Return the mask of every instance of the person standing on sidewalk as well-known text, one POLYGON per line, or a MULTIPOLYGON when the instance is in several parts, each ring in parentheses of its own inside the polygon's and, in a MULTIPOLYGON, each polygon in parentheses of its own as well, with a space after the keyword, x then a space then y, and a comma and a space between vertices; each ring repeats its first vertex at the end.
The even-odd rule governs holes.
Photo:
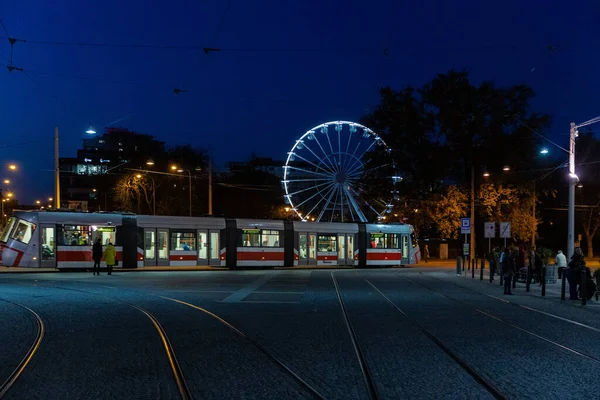
POLYGON ((515 259, 509 248, 505 248, 505 250, 502 259, 502 272, 504 280, 504 295, 512 295, 511 286, 512 281, 515 273, 515 259))
POLYGON ((579 300, 577 292, 577 285, 581 283, 581 275, 583 270, 586 266, 581 248, 577 247, 574 251, 574 253, 570 261, 566 270, 566 277, 569 283, 569 288, 570 300, 579 300))
POLYGON ((558 251, 557 255, 555 259, 555 263, 557 266, 558 274, 558 278, 562 280, 562 274, 567 266, 567 262, 566 257, 563 253, 562 250, 558 250, 558 251))
POLYGON ((92 247, 92 257, 94 262, 93 269, 93 275, 100 275, 100 264, 103 254, 102 246, 100 237, 98 237, 94 243, 92 247))
POLYGON ((429 255, 429 249, 427 244, 425 244, 423 252, 424 258, 423 256, 423 260, 426 262, 424 263, 428 263, 429 255))
POLYGON ((115 264, 116 254, 116 250, 112 242, 109 242, 104 252, 104 256, 107 266, 108 271, 108 275, 111 275, 113 267, 116 263, 115 264))

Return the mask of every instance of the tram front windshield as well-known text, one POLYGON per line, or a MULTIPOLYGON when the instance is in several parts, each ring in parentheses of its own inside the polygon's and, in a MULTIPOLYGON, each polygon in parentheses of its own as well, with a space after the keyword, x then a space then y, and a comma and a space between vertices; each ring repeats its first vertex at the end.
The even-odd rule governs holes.
POLYGON ((32 223, 18 218, 12 217, 8 222, 0 238, 0 242, 6 243, 10 239, 15 240, 22 243, 27 244, 29 243, 37 226, 32 223))

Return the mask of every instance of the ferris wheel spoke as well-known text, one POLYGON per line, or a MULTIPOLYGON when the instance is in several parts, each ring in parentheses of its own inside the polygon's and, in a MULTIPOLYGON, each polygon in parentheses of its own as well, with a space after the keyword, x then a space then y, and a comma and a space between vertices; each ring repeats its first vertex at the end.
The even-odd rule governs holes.
POLYGON ((346 192, 352 206, 356 212, 357 215, 361 222, 367 222, 367 219, 364 214, 353 195, 350 192, 350 191, 346 189, 346 192))
POLYGON ((341 222, 344 222, 344 197, 342 184, 338 184, 340 187, 339 191, 340 197, 339 195, 340 201, 340 208, 341 216, 340 214, 341 220, 341 222))
POLYGON ((363 151, 361 155, 357 157, 348 169, 352 169, 357 162, 362 162, 361 160, 364 155, 376 144, 376 141, 373 141, 368 147, 365 151, 363 151))
POLYGON ((342 190, 348 201, 348 210, 349 210, 352 221, 356 221, 355 214, 354 216, 353 208, 351 204, 350 197, 349 199, 348 194, 346 189, 345 186, 342 190))
POLYGON ((292 169, 319 176, 325 177, 331 179, 333 179, 333 175, 331 174, 327 174, 315 171, 308 170, 303 168, 291 166, 287 166, 288 169, 292 169))
MULTIPOLYGON (((301 206, 318 195, 321 194, 321 190, 317 188, 317 192, 311 196, 304 200, 300 203, 296 204, 296 208, 301 206)), ((331 182, 324 190, 328 190, 336 183, 331 182)), ((310 215, 310 212, 309 213, 310 215)))
MULTIPOLYGON (((333 174, 336 174, 336 172, 329 164, 325 162, 325 159, 324 159, 315 153, 309 146, 305 144, 305 148, 322 164, 325 168, 318 166, 316 167, 321 169, 326 170, 333 174)), ((301 156, 298 157, 302 158, 301 156)))
POLYGON ((318 188, 319 187, 332 184, 332 182, 325 182, 327 183, 322 183, 308 188, 302 189, 292 193, 287 194, 288 197, 290 197, 299 193, 301 193, 318 188))
POLYGON ((365 138, 361 136, 353 151, 351 156, 348 158, 346 163, 344 166, 345 170, 349 168, 347 168, 355 159, 355 155, 364 139, 365 138))
POLYGON ((319 222, 323 216, 333 196, 336 192, 336 190, 337 186, 332 187, 334 188, 329 195, 329 196, 325 205, 321 211, 318 218, 317 217, 317 222, 319 222))
POLYGON ((323 181, 330 181, 331 183, 332 179, 330 178, 312 178, 308 179, 290 179, 282 181, 287 183, 294 182, 304 182, 323 181))
MULTIPOLYGON (((321 198, 306 215, 310 215, 327 196, 331 191, 335 190, 334 184, 332 184, 332 186, 325 190, 328 192, 324 194, 321 198)), ((316 194, 320 194, 322 192, 320 192, 316 194)))
POLYGON ((348 177, 353 177, 359 175, 364 175, 373 171, 384 168, 393 164, 390 163, 386 164, 367 169, 368 170, 364 170, 360 171, 361 167, 364 167, 364 164, 360 163, 359 164, 359 165, 349 172, 347 174, 348 177))
MULTIPOLYGON (((351 134, 348 137, 347 145, 346 146, 346 150, 344 154, 344 159, 342 163, 342 166, 344 169, 345 170, 346 163, 348 159, 350 144, 351 144, 353 135, 351 134)), ((351 133, 352 133, 352 128, 349 129, 351 129, 351 133)))
POLYGON ((329 162, 329 165, 335 173, 339 172, 338 168, 336 167, 335 163, 330 160, 330 156, 328 154, 324 149, 323 145, 320 142, 317 135, 315 134, 314 133, 314 138, 321 151, 324 155, 325 159, 329 162))
POLYGON ((340 193, 339 185, 336 185, 336 192, 335 201, 333 204, 333 208, 332 210, 330 222, 334 222, 333 221, 335 214, 335 210, 338 203, 338 200, 340 193))
MULTIPOLYGON (((315 168, 320 169, 326 173, 332 175, 330 176, 334 176, 335 175, 335 171, 333 171, 330 169, 325 169, 305 158, 301 156, 296 153, 294 153, 295 156, 308 163, 315 167, 315 168)), ((308 150, 312 152, 307 146, 305 146, 308 150)), ((319 161, 324 161, 320 159, 319 157, 319 161)), ((316 155, 315 156, 318 158, 316 155)))

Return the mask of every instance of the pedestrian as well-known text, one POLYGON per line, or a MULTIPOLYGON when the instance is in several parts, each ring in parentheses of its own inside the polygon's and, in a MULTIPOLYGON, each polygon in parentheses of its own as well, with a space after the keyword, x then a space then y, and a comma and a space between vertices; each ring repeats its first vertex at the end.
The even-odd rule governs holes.
POLYGON ((110 242, 109 242, 104 252, 104 258, 107 266, 108 274, 109 275, 111 275, 113 266, 116 264, 116 251, 114 245, 110 242))
POLYGON ((581 275, 582 271, 586 266, 581 248, 577 247, 574 251, 574 253, 570 261, 566 270, 566 276, 569 283, 569 290, 570 300, 579 300, 577 289, 577 285, 581 283, 581 275))
POLYGON ((556 255, 555 262, 556 266, 557 264, 558 274, 558 278, 562 280, 562 274, 564 270, 567 266, 567 262, 566 257, 563 253, 562 250, 558 250, 557 257, 556 255))
POLYGON ((515 273, 515 260, 513 254, 511 254, 510 250, 507 246, 504 251, 502 259, 502 273, 504 280, 504 295, 512 295, 511 286, 512 281, 515 273))
POLYGON ((424 249, 424 258, 425 263, 428 263, 429 255, 429 249, 427 244, 425 244, 424 249))
POLYGON ((102 246, 100 237, 98 237, 94 243, 92 247, 92 257, 94 262, 93 269, 93 275, 100 275, 100 264, 103 254, 102 246))

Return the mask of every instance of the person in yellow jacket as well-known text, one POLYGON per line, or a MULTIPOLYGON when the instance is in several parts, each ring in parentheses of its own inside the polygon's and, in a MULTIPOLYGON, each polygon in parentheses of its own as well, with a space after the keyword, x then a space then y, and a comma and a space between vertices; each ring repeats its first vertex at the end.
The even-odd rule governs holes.
POLYGON ((115 264, 116 264, 115 259, 116 261, 116 250, 112 242, 109 242, 104 251, 103 255, 107 266, 108 274, 109 275, 111 275, 112 269, 115 264))

